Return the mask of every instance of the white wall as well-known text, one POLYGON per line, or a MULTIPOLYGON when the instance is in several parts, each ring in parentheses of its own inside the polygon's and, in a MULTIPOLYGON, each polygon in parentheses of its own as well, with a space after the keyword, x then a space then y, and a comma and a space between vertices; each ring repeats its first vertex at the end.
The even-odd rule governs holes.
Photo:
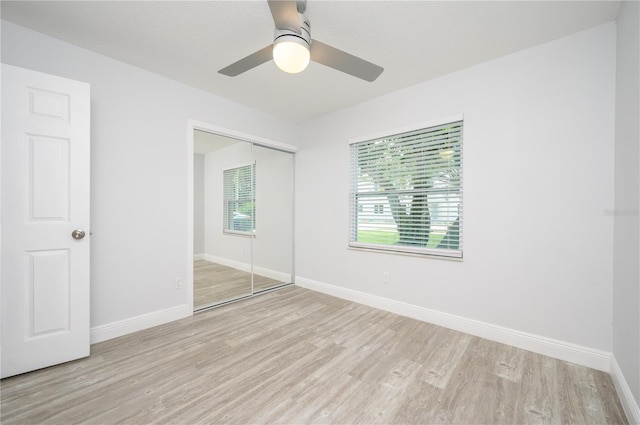
POLYGON ((442 77, 299 125, 299 148, 296 159, 296 273, 300 278, 314 280, 488 323, 609 352, 612 344, 612 277, 613 221, 605 212, 613 208, 615 25, 611 23, 442 77), (358 251, 347 249, 349 139, 395 129, 460 113, 464 114, 464 231, 463 235, 464 261, 460 262, 358 251), (383 275, 388 270, 392 284, 383 284, 383 275))
POLYGON ((207 153, 205 159, 205 253, 211 256, 240 263, 248 267, 252 262, 257 268, 256 273, 264 273, 264 269, 274 272, 269 277, 290 281, 285 275, 291 275, 293 267, 293 204, 293 154, 240 142, 233 145, 207 153), (223 170, 247 165, 256 162, 256 236, 252 239, 247 237, 223 232, 223 170))
POLYGON ((187 304, 186 284, 182 289, 174 289, 175 277, 186 278, 191 259, 187 259, 188 242, 187 213, 187 120, 192 119, 221 127, 286 143, 292 143, 292 129, 290 125, 272 116, 237 104, 154 74, 6 22, 2 20, 2 62, 90 83, 92 103, 92 182, 91 324, 92 328, 187 304))
POLYGON ((625 1, 621 6, 617 23, 616 119, 615 160, 615 212, 612 216, 614 223, 613 317, 613 353, 637 405, 640 405, 640 225, 640 125, 639 121, 640 113, 640 3, 625 1))
POLYGON ((193 237, 194 247, 193 249, 194 255, 200 255, 205 253, 204 242, 205 229, 204 225, 205 221, 204 197, 205 193, 204 182, 204 154, 194 154, 194 160, 193 165, 194 177, 193 184, 194 188, 193 205, 194 216, 193 237))

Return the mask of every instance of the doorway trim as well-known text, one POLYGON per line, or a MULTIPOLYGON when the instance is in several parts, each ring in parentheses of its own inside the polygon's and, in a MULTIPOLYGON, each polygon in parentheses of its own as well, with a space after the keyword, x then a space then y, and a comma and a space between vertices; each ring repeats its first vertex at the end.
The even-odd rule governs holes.
MULTIPOLYGON (((194 254, 193 249, 194 238, 193 229, 194 224, 193 220, 194 184, 194 131, 199 130, 251 143, 255 145, 267 147, 294 154, 298 151, 296 146, 276 141, 266 138, 191 119, 187 119, 187 124, 187 230, 187 257, 186 255, 187 273, 186 278, 187 304, 190 308, 193 315, 194 308, 193 287, 194 282, 193 265, 194 254)), ((293 267, 295 268, 295 262, 292 258, 293 267)), ((293 269, 291 274, 296 275, 293 269)))

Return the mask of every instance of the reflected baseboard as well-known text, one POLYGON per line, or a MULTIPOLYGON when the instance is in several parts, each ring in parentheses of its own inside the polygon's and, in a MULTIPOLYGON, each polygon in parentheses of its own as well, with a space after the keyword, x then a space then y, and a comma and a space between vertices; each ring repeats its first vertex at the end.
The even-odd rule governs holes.
POLYGON ((286 273, 266 268, 258 266, 254 266, 254 273, 261 276, 280 281, 286 283, 292 282, 292 273, 286 273))
POLYGON ((237 261, 226 258, 215 256, 208 254, 202 254, 203 258, 200 259, 219 264, 239 270, 250 273, 251 271, 251 264, 237 261))
MULTIPOLYGON (((250 273, 252 268, 250 263, 245 263, 225 258, 206 254, 198 254, 198 256, 202 255, 202 258, 198 258, 197 260, 204 260, 220 264, 250 273)), ((255 265, 253 267, 253 272, 258 275, 284 282, 292 282, 292 274, 255 265)))

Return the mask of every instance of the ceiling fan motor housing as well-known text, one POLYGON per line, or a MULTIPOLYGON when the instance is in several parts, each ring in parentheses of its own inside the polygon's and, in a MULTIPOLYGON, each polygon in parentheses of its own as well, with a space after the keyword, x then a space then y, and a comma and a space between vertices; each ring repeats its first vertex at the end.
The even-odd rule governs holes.
POLYGON ((276 28, 274 36, 274 43, 280 39, 283 38, 295 37, 305 42, 310 49, 311 43, 310 26, 310 22, 308 18, 303 15, 302 13, 298 13, 300 24, 300 34, 293 30, 287 29, 280 29, 276 28))

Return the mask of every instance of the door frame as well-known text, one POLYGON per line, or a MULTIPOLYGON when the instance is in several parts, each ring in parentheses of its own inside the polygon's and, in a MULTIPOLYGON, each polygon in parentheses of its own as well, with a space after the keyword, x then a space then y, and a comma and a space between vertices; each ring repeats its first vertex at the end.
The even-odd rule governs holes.
MULTIPOLYGON (((194 234, 193 230, 194 222, 194 211, 193 207, 194 199, 194 131, 198 130, 251 143, 255 145, 266 147, 294 154, 297 152, 297 147, 292 145, 247 133, 191 119, 188 119, 187 124, 187 238, 187 254, 186 258, 187 270, 186 278, 187 304, 193 313, 194 306, 193 287, 194 282, 193 265, 194 251, 193 253, 194 234)), ((295 276, 295 261, 292 257, 292 275, 295 276)), ((294 188, 295 190, 295 159, 294 161, 294 188)), ((292 233, 293 237, 292 244, 294 244, 295 234, 292 233)), ((295 194, 291 200, 295 201, 295 194)))

